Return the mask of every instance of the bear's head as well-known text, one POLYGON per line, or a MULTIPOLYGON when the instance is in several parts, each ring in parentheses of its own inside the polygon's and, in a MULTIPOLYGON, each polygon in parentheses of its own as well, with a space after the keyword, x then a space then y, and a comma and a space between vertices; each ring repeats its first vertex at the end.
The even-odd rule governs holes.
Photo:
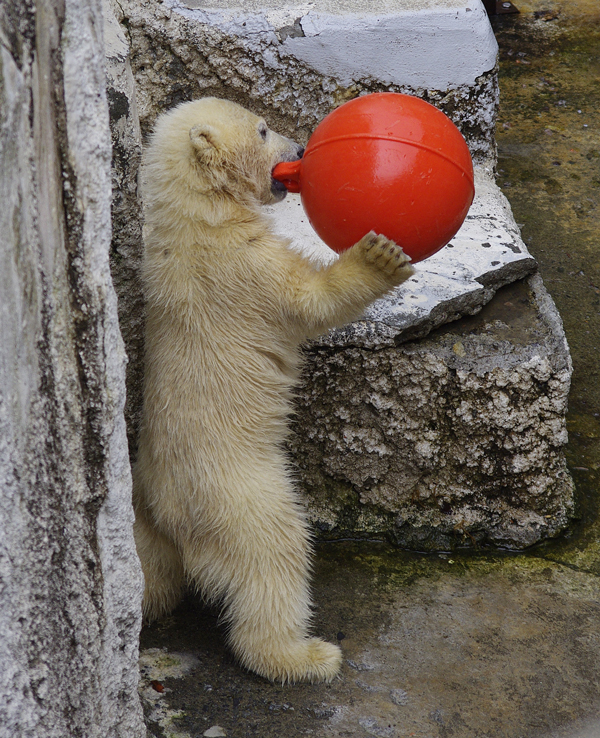
POLYGON ((217 98, 204 98, 182 104, 158 118, 150 148, 151 167, 163 178, 171 177, 186 181, 189 188, 203 194, 226 194, 241 202, 254 202, 269 204, 282 200, 286 194, 284 186, 272 178, 271 173, 276 164, 301 158, 303 150, 298 144, 270 130, 263 119, 235 103, 217 98))

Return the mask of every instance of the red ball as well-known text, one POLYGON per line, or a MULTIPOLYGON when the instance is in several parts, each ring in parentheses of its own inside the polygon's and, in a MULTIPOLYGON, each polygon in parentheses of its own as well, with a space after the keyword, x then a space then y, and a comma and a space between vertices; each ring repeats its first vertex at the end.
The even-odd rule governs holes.
POLYGON ((463 223, 474 196, 473 168, 470 153, 462 134, 446 115, 422 99, 396 93, 376 93, 357 98, 342 105, 323 119, 311 137, 301 161, 276 165, 272 175, 291 191, 300 192, 303 205, 312 226, 324 242, 338 253, 347 249, 372 230, 394 240, 416 262, 431 256, 449 242, 463 223))

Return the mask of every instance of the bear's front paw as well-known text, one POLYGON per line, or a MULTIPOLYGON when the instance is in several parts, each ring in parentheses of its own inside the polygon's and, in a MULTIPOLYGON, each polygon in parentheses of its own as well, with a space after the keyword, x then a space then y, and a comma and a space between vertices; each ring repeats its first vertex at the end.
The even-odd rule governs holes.
POLYGON ((367 263, 372 264, 389 279, 392 284, 399 284, 403 282, 414 273, 414 269, 410 264, 410 259, 396 243, 383 235, 375 233, 371 231, 362 238, 356 245, 363 253, 367 263))

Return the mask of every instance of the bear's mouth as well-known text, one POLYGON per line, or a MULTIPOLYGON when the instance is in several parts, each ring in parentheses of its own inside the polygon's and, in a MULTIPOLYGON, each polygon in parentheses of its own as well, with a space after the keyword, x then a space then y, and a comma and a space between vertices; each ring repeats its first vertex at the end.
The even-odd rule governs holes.
POLYGON ((272 177, 271 180, 271 189, 274 194, 283 193, 284 195, 287 193, 287 189, 284 183, 278 180, 277 180, 272 177))
POLYGON ((280 202, 286 198, 288 191, 285 185, 281 182, 271 177, 271 184, 270 189, 272 201, 275 203, 280 202))
MULTIPOLYGON (((299 167, 293 167, 289 173, 289 178, 278 176, 278 178, 271 176, 271 193, 277 199, 283 199, 289 191, 294 192, 299 192, 299 167)), ((304 148, 298 148, 297 156, 291 159, 286 158, 277 163, 272 172, 280 165, 287 164, 294 164, 298 165, 302 159, 304 152, 304 148)))

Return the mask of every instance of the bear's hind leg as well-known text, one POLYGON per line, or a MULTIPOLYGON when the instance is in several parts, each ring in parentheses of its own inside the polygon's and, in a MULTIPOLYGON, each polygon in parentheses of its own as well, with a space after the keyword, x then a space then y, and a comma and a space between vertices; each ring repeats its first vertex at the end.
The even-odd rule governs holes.
POLYGON ((236 656, 245 667, 271 680, 283 683, 302 681, 331 681, 338 673, 342 661, 339 647, 308 635, 310 616, 310 597, 308 589, 309 561, 309 534, 300 509, 286 480, 287 491, 273 496, 262 491, 245 490, 244 504, 234 503, 234 511, 226 515, 227 522, 204 538, 198 549, 190 547, 182 549, 187 577, 194 581, 207 598, 224 600, 225 618, 229 626, 229 642, 236 656))
POLYGON ((141 562, 145 583, 143 602, 143 613, 145 618, 150 621, 157 619, 171 612, 182 599, 184 588, 184 571, 179 552, 171 540, 157 529, 140 511, 136 511, 136 517, 134 525, 134 534, 137 552, 141 562))

